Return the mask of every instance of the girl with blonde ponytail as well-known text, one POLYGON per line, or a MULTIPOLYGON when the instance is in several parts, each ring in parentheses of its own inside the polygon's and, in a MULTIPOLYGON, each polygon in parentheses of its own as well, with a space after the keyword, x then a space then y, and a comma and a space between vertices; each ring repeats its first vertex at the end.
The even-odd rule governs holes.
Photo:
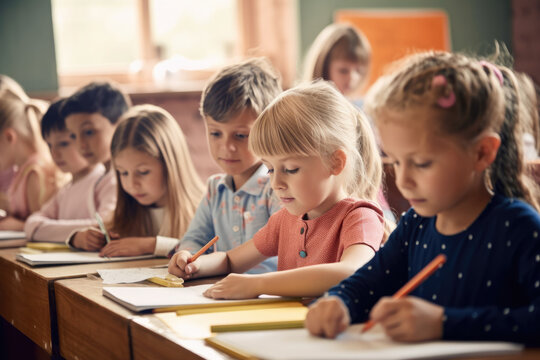
POLYGON ((0 154, 0 171, 8 170, 13 167, 16 171, 7 192, 8 216, 0 220, 0 230, 23 230, 24 221, 31 213, 40 209, 41 205, 53 195, 58 188, 59 172, 52 160, 46 144, 41 136, 40 123, 41 118, 47 106, 45 102, 31 99, 21 90, 9 85, 5 78, 2 78, 0 89, 0 154))
POLYGON ((287 296, 319 296, 345 278, 371 259, 380 246, 384 235, 384 220, 382 210, 375 201, 381 181, 381 161, 373 134, 368 122, 335 88, 324 81, 289 89, 276 98, 259 116, 250 132, 249 146, 269 169, 271 184, 275 195, 280 198, 284 208, 271 216, 267 224, 249 241, 227 252, 218 252, 200 257, 188 265, 189 252, 181 251, 174 256, 169 265, 169 271, 178 276, 189 278, 230 273, 242 273, 270 256, 278 256, 278 271, 261 275, 231 274, 206 291, 204 295, 214 298, 251 298, 263 294, 287 296))

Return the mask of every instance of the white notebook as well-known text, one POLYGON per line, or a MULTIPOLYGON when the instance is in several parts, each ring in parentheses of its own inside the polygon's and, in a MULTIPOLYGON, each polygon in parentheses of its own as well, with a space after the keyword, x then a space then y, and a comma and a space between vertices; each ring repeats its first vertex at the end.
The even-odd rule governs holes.
POLYGON ((214 337, 206 339, 207 343, 230 355, 239 358, 253 358, 273 360, 316 360, 331 359, 335 360, 348 359, 360 360, 365 359, 376 360, 445 358, 459 356, 473 356, 515 353, 522 350, 523 346, 519 344, 502 342, 475 342, 441 341, 418 343, 399 343, 389 340, 378 326, 363 334, 359 333, 363 325, 354 325, 335 339, 326 339, 310 335, 306 329, 251 331, 221 333, 214 337))
POLYGON ((104 287, 102 292, 105 297, 117 302, 132 311, 137 312, 153 309, 168 308, 172 309, 209 307, 227 305, 243 305, 255 303, 290 301, 291 298, 263 295, 257 299, 237 300, 217 300, 205 297, 202 293, 213 284, 207 284, 203 285, 191 286, 182 288, 164 287, 104 287))
POLYGON ((156 257, 153 255, 148 255, 125 257, 101 257, 98 252, 47 252, 49 253, 31 254, 25 254, 21 253, 16 255, 16 259, 32 266, 57 265, 79 264, 92 263, 100 263, 124 261, 142 259, 146 259, 156 257))
POLYGON ((0 230, 0 248, 17 247, 25 246, 26 242, 25 233, 22 231, 16 231, 0 230))

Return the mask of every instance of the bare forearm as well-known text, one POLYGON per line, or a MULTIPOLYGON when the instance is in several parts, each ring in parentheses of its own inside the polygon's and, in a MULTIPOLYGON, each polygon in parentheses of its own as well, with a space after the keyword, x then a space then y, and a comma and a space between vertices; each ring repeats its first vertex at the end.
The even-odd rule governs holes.
POLYGON ((229 261, 226 252, 217 252, 210 254, 199 257, 199 269, 194 275, 194 277, 205 277, 221 275, 229 273, 230 271, 229 261))
POLYGON ((330 288, 349 276, 353 274, 356 269, 347 263, 339 263, 323 264, 310 266, 289 270, 257 275, 259 291, 261 294, 265 294, 285 296, 298 296, 313 297, 322 295, 330 288))

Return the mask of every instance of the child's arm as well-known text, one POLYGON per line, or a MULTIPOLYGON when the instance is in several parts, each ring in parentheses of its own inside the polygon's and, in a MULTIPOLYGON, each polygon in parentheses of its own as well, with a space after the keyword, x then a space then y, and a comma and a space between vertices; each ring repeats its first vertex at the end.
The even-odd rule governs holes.
POLYGON ((22 231, 24 226, 24 222, 12 216, 10 216, 0 219, 0 230, 5 230, 22 231))
POLYGON ((244 272, 267 258, 259 252, 253 243, 253 239, 227 252, 215 252, 211 254, 201 256, 193 262, 188 264, 188 260, 191 258, 192 254, 187 251, 183 250, 175 254, 169 263, 169 272, 174 275, 187 279, 212 276, 226 274, 230 272, 244 272))
MULTIPOLYGON (((224 299, 252 298, 264 294, 286 296, 301 296, 312 297, 321 295, 331 287, 347 277, 373 257, 374 252, 371 247, 360 244, 348 246, 344 252, 339 262, 334 263, 313 265, 289 270, 256 275, 238 275, 232 274, 217 283, 204 294, 210 297, 224 299)), ((234 256, 231 250, 230 259, 231 263, 240 262, 234 256)), ((233 269, 233 272, 240 272, 245 269, 233 269)))

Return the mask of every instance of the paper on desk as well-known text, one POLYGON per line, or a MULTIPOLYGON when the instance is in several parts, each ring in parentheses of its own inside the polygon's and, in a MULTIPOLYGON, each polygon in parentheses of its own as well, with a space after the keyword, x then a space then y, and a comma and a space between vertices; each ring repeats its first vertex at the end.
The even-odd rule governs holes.
POLYGON ((134 283, 146 280, 153 277, 165 278, 168 274, 168 268, 156 268, 140 267, 138 268, 114 269, 109 269, 97 270, 102 279, 104 284, 134 283))
POLYGON ((291 360, 342 359, 352 360, 367 359, 373 360, 422 359, 430 359, 442 357, 493 355, 519 352, 524 347, 519 344, 503 342, 441 341, 414 343, 402 343, 394 342, 386 337, 378 325, 366 333, 360 333, 361 326, 355 325, 350 327, 347 331, 339 335, 335 340, 322 338, 310 335, 306 329, 254 331, 221 333, 214 337, 205 340, 211 345, 235 353, 239 353, 257 358, 280 360, 284 359, 291 360))

